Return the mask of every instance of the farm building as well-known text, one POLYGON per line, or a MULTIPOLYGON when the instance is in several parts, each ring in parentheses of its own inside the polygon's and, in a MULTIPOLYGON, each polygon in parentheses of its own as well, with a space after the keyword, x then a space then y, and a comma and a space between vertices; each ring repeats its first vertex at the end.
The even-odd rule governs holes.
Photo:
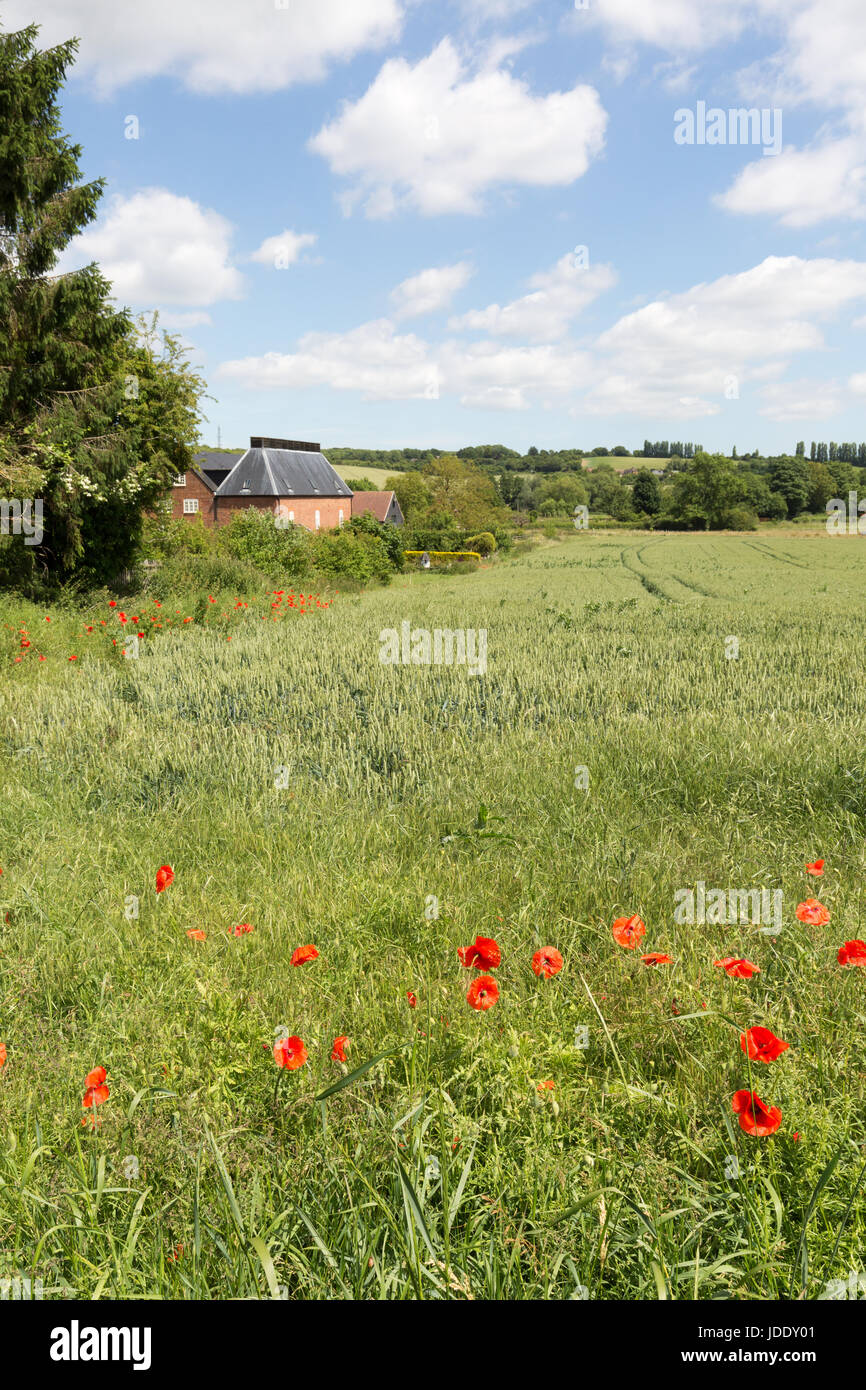
POLYGON ((208 528, 227 524, 236 512, 253 506, 311 530, 326 529, 341 525, 352 516, 352 492, 331 466, 317 443, 252 436, 249 449, 241 455, 208 450, 197 454, 194 469, 174 479, 172 490, 172 513, 174 517, 199 517, 208 528))
POLYGON ((380 522, 387 522, 397 525, 404 525, 404 517, 394 491, 364 491, 354 493, 352 500, 352 516, 370 513, 376 517, 380 522))

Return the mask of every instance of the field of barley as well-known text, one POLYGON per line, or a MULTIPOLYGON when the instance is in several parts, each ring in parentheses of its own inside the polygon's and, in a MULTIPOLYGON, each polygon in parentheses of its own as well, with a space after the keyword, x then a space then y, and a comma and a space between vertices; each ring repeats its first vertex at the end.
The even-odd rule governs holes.
POLYGON ((866 1141, 866 970, 839 963, 839 947, 865 936, 866 797, 864 643, 866 551, 857 538, 598 534, 588 532, 456 575, 414 572, 365 594, 207 594, 50 608, 0 597, 0 807, 0 1274, 42 1280, 45 1298, 290 1299, 816 1299, 864 1265, 866 1141), (486 672, 471 676, 465 666, 382 664, 380 632, 411 627, 487 631, 486 672), (676 894, 703 881, 709 888, 782 890, 781 931, 746 923, 677 923, 676 894), (781 1118, 773 1133, 749 1133, 731 1098, 747 1089, 781 1118), (790 1044, 775 1061, 750 1058, 740 1035, 757 1026, 790 1044), (500 964, 463 965, 457 953, 482 936, 498 943, 500 964), (638 916, 647 930, 632 946, 615 939, 612 923, 638 916), (493 1007, 471 1007, 471 984, 493 978, 493 1007), (797 905, 815 897, 830 921, 799 920, 797 905), (759 970, 741 979, 713 962, 745 958, 759 970), (551 947, 563 965, 547 979, 533 957, 551 947), (129 625, 144 633, 135 660, 121 655, 129 625), (319 954, 293 965, 306 944, 319 954))

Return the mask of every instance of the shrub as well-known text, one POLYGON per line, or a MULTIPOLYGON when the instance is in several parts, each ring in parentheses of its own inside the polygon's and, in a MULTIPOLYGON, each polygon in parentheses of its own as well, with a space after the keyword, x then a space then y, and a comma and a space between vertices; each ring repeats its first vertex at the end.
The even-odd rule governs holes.
POLYGON ((358 492, 376 491, 380 490, 377 484, 372 481, 366 476, 347 478, 343 480, 353 493, 358 492))
POLYGON ((311 561, 309 533, 303 528, 290 523, 278 524, 274 514, 251 507, 235 514, 230 523, 219 532, 220 548, 229 555, 249 562, 271 577, 298 576, 309 573, 311 561))
POLYGON ((181 554, 207 554, 216 551, 216 534, 205 526, 203 519, 199 516, 192 520, 176 518, 161 512, 145 516, 139 549, 141 558, 163 560, 181 554))
POLYGON ((497 549, 497 542, 495 537, 490 531, 485 531, 466 539, 463 544, 463 548, 467 550, 474 551, 484 556, 491 554, 497 549))
POLYGON ((377 537, 382 543, 388 556, 389 561, 395 570, 402 570, 404 561, 403 550, 408 547, 405 542, 404 529, 389 523, 383 523, 370 513, 363 513, 352 518, 349 524, 351 531, 358 534, 377 537))
POLYGON ((186 593, 191 591, 199 599, 219 591, 230 591, 234 594, 254 592, 262 588, 263 575, 255 566, 243 560, 227 555, 213 554, 204 556, 191 553, 180 553, 162 562, 147 581, 147 591, 158 599, 167 599, 182 591, 186 593))
POLYGON ((362 583, 374 579, 387 584, 394 571, 383 540, 379 536, 349 527, 318 533, 311 541, 312 558, 317 570, 330 577, 349 577, 362 583))
POLYGON ((8 536, 0 535, 0 588, 14 588, 29 592, 36 575, 35 560, 32 547, 25 546, 23 538, 18 536, 8 536))
POLYGON ((758 529, 758 517, 752 510, 745 506, 734 506, 725 517, 726 529, 738 531, 758 529))

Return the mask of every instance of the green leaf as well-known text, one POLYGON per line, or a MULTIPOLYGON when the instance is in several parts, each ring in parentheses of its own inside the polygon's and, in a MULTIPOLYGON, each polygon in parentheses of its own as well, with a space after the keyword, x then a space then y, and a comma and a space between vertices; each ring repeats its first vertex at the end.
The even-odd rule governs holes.
POLYGON ((333 1085, 317 1095, 314 1099, 316 1103, 324 1101, 344 1089, 362 1076, 379 1062, 403 1050, 410 1043, 404 1043, 397 1047, 385 1051, 368 1060, 333 1085))

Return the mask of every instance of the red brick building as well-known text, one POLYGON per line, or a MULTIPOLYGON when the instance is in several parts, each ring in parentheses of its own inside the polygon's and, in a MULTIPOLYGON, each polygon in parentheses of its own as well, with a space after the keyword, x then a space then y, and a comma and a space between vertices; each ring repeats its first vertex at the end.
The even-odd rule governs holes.
POLYGON ((253 436, 248 450, 242 454, 206 450, 197 454, 194 468, 174 480, 171 499, 173 517, 193 519, 199 517, 206 527, 226 525, 237 511, 252 507, 272 512, 278 518, 314 530, 338 527, 352 516, 352 493, 321 452, 319 444, 253 436))
POLYGON ((404 517, 394 491, 362 491, 354 493, 352 500, 352 516, 370 513, 376 517, 380 522, 387 522, 398 525, 404 525, 404 517))

